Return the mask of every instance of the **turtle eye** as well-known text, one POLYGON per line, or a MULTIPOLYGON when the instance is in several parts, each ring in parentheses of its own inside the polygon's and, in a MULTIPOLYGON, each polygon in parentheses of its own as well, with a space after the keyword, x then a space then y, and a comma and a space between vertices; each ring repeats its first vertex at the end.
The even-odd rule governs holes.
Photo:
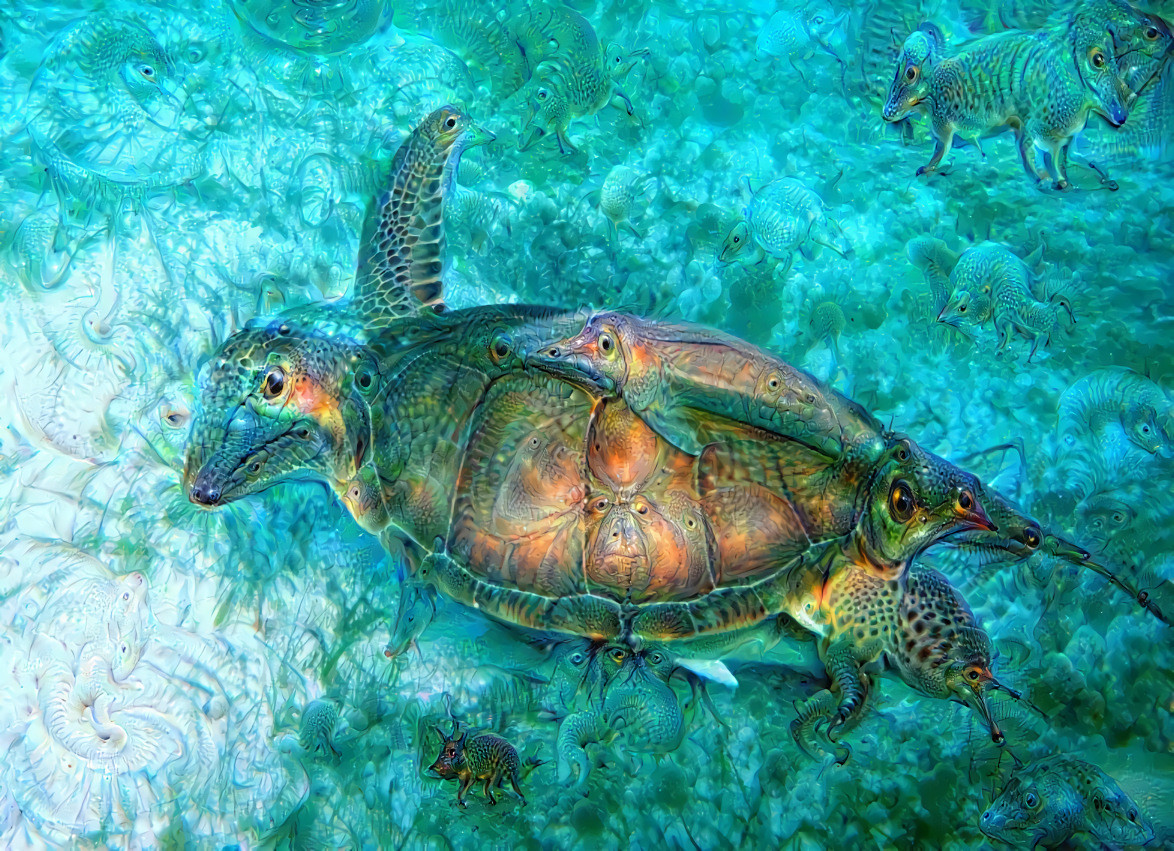
POLYGON ((361 391, 369 391, 374 385, 374 376, 368 371, 364 370, 357 375, 356 382, 361 391))
POLYGON ((734 235, 733 237, 733 241, 735 244, 740 243, 741 239, 739 235, 734 235))
POLYGON ((444 124, 445 128, 450 130, 455 128, 457 124, 457 120, 455 116, 450 116, 445 120, 444 124))
POLYGON ((896 459, 901 462, 906 462, 910 460, 911 454, 907 446, 902 444, 896 451, 896 459))
POLYGON ((1033 550, 1039 547, 1041 542, 1041 535, 1039 530, 1034 527, 1028 527, 1023 533, 1024 542, 1029 548, 1033 550))
POLYGON ((584 661, 585 657, 582 652, 576 652, 570 656, 570 662, 574 665, 578 666, 584 661))
POLYGON ((497 363, 507 358, 512 350, 512 340, 506 335, 502 334, 494 338, 490 348, 492 357, 497 363))
POLYGON ((962 491, 958 497, 957 504, 958 508, 964 511, 971 511, 974 506, 974 499, 968 491, 962 491))
POLYGON ((917 66, 910 66, 906 69, 905 76, 906 81, 910 83, 914 82, 917 78, 919 72, 917 66))
POLYGON ((1039 804, 1039 798, 1034 792, 1028 792, 1024 799, 1024 802, 1029 809, 1035 809, 1039 804))
POLYGON ((625 651, 621 649, 617 648, 611 651, 611 655, 614 660, 618 662, 623 661, 626 655, 625 651))
POLYGON ((156 77, 156 72, 153 66, 144 63, 138 66, 138 71, 143 78, 149 81, 155 81, 156 77))
POLYGON ((912 493, 907 485, 903 482, 899 482, 894 485, 890 495, 890 508, 892 516, 899 522, 904 523, 911 519, 914 513, 915 506, 912 493))
POLYGON ((272 399, 282 394, 285 388, 286 380, 286 376, 284 370, 279 367, 274 367, 267 372, 263 381, 262 390, 266 398, 272 399))
POLYGON ((537 98, 543 101, 547 99, 550 93, 545 89, 539 89, 537 93, 537 98))
POLYGON ((615 343, 611 335, 607 333, 604 333, 599 336, 598 345, 601 352, 606 355, 610 355, 615 350, 615 343))
POLYGON ((1159 30, 1155 26, 1151 26, 1145 31, 1144 36, 1145 38, 1152 41, 1158 38, 1160 34, 1159 30))
POLYGON ((649 661, 655 664, 660 664, 663 660, 663 656, 659 653, 654 653, 649 656, 649 661))
POLYGON ((1104 53, 1097 49, 1094 49, 1090 55, 1091 61, 1094 67, 1099 68, 1097 69, 1104 67, 1106 63, 1106 59, 1104 53))
POLYGON ((967 670, 966 674, 967 678, 973 682, 978 680, 980 676, 979 672, 975 669, 972 668, 967 670))

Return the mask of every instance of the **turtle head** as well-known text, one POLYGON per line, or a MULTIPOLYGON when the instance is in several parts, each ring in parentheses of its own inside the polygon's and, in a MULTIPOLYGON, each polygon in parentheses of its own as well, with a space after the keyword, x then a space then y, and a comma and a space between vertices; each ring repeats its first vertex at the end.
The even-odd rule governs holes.
POLYGON ((888 450, 870 492, 861 520, 863 538, 870 558, 884 565, 904 565, 929 546, 959 532, 979 529, 996 532, 997 527, 989 518, 977 498, 980 488, 977 478, 925 450, 906 438, 897 438, 888 450))
POLYGON ((750 247, 751 235, 749 224, 744 220, 736 224, 727 235, 723 243, 719 258, 722 263, 730 263, 750 247))
POLYGON ((1165 442, 1163 432, 1159 427, 1157 411, 1152 406, 1135 403, 1123 411, 1121 418, 1122 425, 1130 442, 1147 453, 1156 454, 1162 449, 1165 442))
POLYGON ((453 105, 444 105, 430 114, 415 132, 420 141, 429 145, 445 159, 456 156, 470 147, 487 144, 496 138, 494 134, 474 123, 468 114, 453 105))
POLYGON ((591 317, 579 334, 567 339, 538 346, 527 359, 527 365, 572 383, 593 395, 612 396, 620 393, 628 377, 631 359, 639 350, 633 320, 620 314, 602 313, 591 317))
MULTIPOLYGON (((1000 746, 1005 742, 1005 738, 992 714, 987 698, 990 692, 1003 687, 995 678, 991 671, 992 649, 990 640, 984 631, 975 627, 964 627, 959 629, 946 651, 946 659, 940 670, 945 691, 949 697, 971 707, 981 716, 991 732, 992 741, 1000 746)), ((1019 697, 1017 693, 1011 692, 1013 696, 1019 697)))
POLYGON ((935 27, 915 30, 905 41, 897 61, 895 73, 881 114, 886 122, 897 122, 904 118, 924 101, 929 94, 932 64, 940 45, 940 32, 935 27))
POLYGON ((980 545, 992 547, 1006 552, 1015 559, 1026 559, 1039 550, 1044 542, 1044 533, 1038 521, 1022 512, 1006 498, 996 491, 986 487, 979 482, 977 495, 980 503, 993 523, 997 526, 997 534, 986 530, 975 530, 965 535, 964 545, 980 545))
POLYGON ((281 320, 245 329, 229 339, 212 359, 200 381, 199 397, 187 447, 183 483, 191 502, 207 507, 217 507, 285 481, 303 478, 323 479, 340 487, 355 477, 370 447, 370 414, 365 399, 377 392, 378 378, 373 359, 351 341, 301 329, 281 320))

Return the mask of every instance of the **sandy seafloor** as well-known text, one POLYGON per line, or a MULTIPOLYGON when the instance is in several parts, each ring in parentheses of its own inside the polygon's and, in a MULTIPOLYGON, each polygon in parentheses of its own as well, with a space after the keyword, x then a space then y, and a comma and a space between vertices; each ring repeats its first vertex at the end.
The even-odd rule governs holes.
MULTIPOLYGON (((347 293, 365 205, 396 146, 426 113, 447 101, 464 105, 498 140, 466 154, 449 218, 448 302, 457 307, 500 301, 610 307, 710 323, 771 349, 834 384, 937 453, 970 467, 1174 610, 1174 464, 1169 443, 1151 455, 1128 440, 1116 417, 1065 427, 1059 405, 1065 390, 1095 371, 1119 366, 1148 376, 1163 390, 1167 417, 1174 383, 1174 165, 1167 141, 1105 159, 1118 191, 1075 162, 1071 192, 1041 190, 1025 179, 1008 136, 951 152, 942 174, 914 177, 933 149, 924 118, 904 134, 883 125, 879 107, 893 67, 862 61, 867 32, 929 18, 960 41, 981 3, 837 4, 833 49, 790 61, 754 55, 774 3, 574 2, 603 41, 649 50, 622 82, 635 116, 613 106, 570 121, 568 154, 549 136, 520 151, 527 93, 508 91, 484 60, 438 44, 440 8, 395 9, 394 24, 335 31, 324 53, 293 49, 259 33, 272 9, 271 35, 290 37, 293 2, 162 3, 6 1, 0 9, 0 383, 0 844, 4 847, 602 847, 973 848, 987 843, 977 824, 1009 765, 969 708, 921 697, 885 676, 844 767, 804 757, 788 734, 794 705, 824 681, 810 647, 733 664, 739 688, 709 687, 717 715, 695 706, 683 746, 670 755, 644 756, 626 736, 594 755, 587 795, 555 782, 553 724, 534 711, 542 668, 483 620, 444 605, 415 651, 391 662, 384 655, 403 571, 321 486, 286 485, 212 513, 194 510, 178 485, 198 365, 249 317, 347 293), (916 236, 938 236, 957 251, 991 238, 1023 258, 1046 243, 1040 286, 1065 293, 1075 314, 1030 361, 1023 338, 999 351, 990 326, 959 334, 936 322, 929 287, 905 249, 916 236), (795 177, 820 195, 854 252, 746 266, 716 262, 720 243, 756 189, 776 177, 795 177), (456 805, 454 786, 420 771, 434 755, 427 726, 446 717, 446 696, 458 717, 549 761, 524 781, 530 803, 456 805), (129 85, 116 59, 67 39, 99 14, 145 26, 168 56, 155 90, 129 85), (598 193, 608 175, 633 187, 627 222, 613 235, 598 193)), ((940 547, 927 556, 961 588, 996 643, 998 672, 1042 710, 998 703, 1011 748, 1025 760, 1058 751, 1101 765, 1159 820, 1174 811, 1174 633, 1097 576, 1044 556, 1000 566, 940 547)), ((496 3, 447 7, 473 22, 511 13, 496 3)), ((338 3, 334 19, 365 15, 373 4, 338 3)))

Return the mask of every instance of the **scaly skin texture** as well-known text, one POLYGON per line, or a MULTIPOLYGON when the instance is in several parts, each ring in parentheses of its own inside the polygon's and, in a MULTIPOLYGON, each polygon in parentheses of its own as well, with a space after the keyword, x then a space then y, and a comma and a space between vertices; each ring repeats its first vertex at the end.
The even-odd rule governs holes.
POLYGON ((435 761, 429 768, 445 780, 459 780, 457 799, 460 807, 467 808, 466 794, 475 781, 483 781, 483 792, 492 806, 498 803, 493 788, 503 788, 503 784, 507 779, 524 807, 527 801, 520 788, 520 760, 517 750, 506 740, 498 736, 487 734, 469 738, 467 731, 459 734, 455 724, 451 736, 447 736, 437 727, 436 732, 441 740, 441 750, 435 761))
POLYGON ((1153 826, 1137 804, 1123 792, 1113 779, 1098 767, 1072 756, 1060 754, 1043 758, 1015 770, 1007 785, 981 817, 978 827, 990 838, 1018 847, 1056 847, 1082 833, 1087 833, 1096 841, 1113 847, 1145 845, 1155 837, 1153 826))
MULTIPOLYGON (((1042 341, 1046 346, 1058 324, 1060 312, 1065 310, 1071 320, 1075 322, 1070 303, 1062 296, 1056 296, 1046 301, 1037 301, 1030 286, 1035 278, 1033 271, 1042 255, 1042 246, 1024 261, 1003 246, 991 242, 968 249, 959 257, 949 276, 951 294, 938 313, 938 321, 957 327, 965 325, 980 326, 992 321, 997 332, 1000 351, 1006 347, 1012 335, 1016 333, 1032 341, 1028 361, 1032 358, 1042 341)), ((927 274, 934 274, 931 266, 927 274)))
POLYGON ((444 254, 443 199, 453 184, 457 164, 464 149, 494 140, 494 135, 478 127, 455 108, 444 107, 430 115, 399 148, 391 165, 391 182, 371 204, 361 239, 352 311, 368 317, 401 315, 417 305, 440 304, 444 254))
POLYGON ((990 727, 993 740, 1001 744, 1004 738, 991 716, 985 693, 999 686, 990 671, 992 652, 990 641, 961 596, 940 573, 916 564, 904 576, 889 580, 857 565, 847 565, 831 576, 820 588, 820 606, 811 618, 823 633, 818 648, 832 683, 829 690, 814 695, 798 708, 798 716, 792 723, 792 733, 800 747, 807 751, 811 735, 825 720, 829 721, 827 733, 830 738, 859 722, 871 689, 871 674, 887 665, 917 692, 939 699, 955 699, 973 707, 990 727))
POLYGON ((1054 180, 1058 188, 1067 188, 1066 160, 1071 139, 1084 127, 1090 112, 1096 111, 1117 127, 1127 118, 1128 89, 1121 80, 1109 32, 1073 22, 1054 30, 1032 33, 1012 31, 982 37, 948 53, 936 28, 925 27, 912 34, 905 42, 883 112, 886 121, 895 122, 915 111, 930 115, 936 146, 934 155, 918 174, 936 171, 956 136, 975 142, 1009 128, 1014 132, 1023 166, 1030 179, 1038 181, 1054 180), (1035 146, 1045 149, 1052 157, 1052 174, 1045 173, 1036 165, 1035 146))

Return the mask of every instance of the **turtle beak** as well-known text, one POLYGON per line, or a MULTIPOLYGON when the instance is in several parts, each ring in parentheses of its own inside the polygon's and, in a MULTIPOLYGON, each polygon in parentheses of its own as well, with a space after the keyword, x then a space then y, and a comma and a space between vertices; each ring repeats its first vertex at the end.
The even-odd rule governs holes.
POLYGON ((591 392, 615 393, 615 382, 598 371, 586 356, 572 354, 565 346, 543 345, 533 353, 526 354, 525 363, 527 369, 536 369, 572 383, 591 392))
POLYGON ((971 509, 965 511, 960 515, 963 520, 970 528, 992 532, 997 532, 998 528, 986 513, 982 506, 975 500, 971 509))
POLYGON ((484 128, 478 125, 472 124, 467 131, 467 140, 466 147, 473 147, 488 144, 496 139, 495 134, 484 128))
POLYGON ((994 718, 985 696, 976 689, 970 689, 967 702, 982 716, 990 731, 992 742, 997 746, 1002 747, 1005 743, 1005 736, 994 718))

